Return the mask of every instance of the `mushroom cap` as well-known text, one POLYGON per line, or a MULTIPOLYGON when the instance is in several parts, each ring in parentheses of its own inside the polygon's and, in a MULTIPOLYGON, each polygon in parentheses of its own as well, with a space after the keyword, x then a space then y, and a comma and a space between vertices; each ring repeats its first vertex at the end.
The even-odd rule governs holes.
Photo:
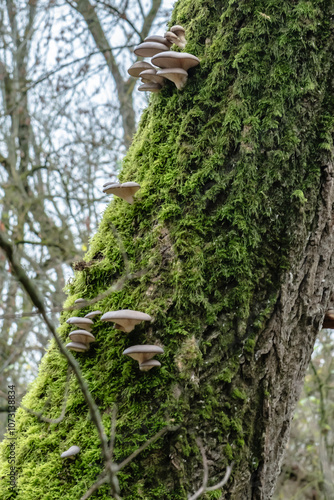
POLYGON ((187 71, 181 68, 165 68, 158 71, 157 74, 159 77, 160 75, 174 83, 178 89, 182 89, 184 86, 188 78, 188 74, 187 71))
POLYGON ((169 51, 169 49, 166 44, 162 43, 152 42, 144 42, 139 45, 135 47, 134 52, 137 56, 146 57, 151 57, 161 52, 168 51, 169 51))
POLYGON ((171 27, 169 31, 176 34, 179 37, 185 34, 185 30, 182 26, 178 25, 175 25, 171 27))
POLYGON ((71 317, 65 322, 67 323, 73 325, 71 324, 78 326, 78 327, 90 332, 92 328, 93 322, 91 319, 83 317, 71 317))
POLYGON ((172 51, 168 51, 168 52, 160 54, 155 55, 152 59, 152 63, 161 68, 174 68, 178 67, 183 69, 187 71, 189 69, 196 66, 200 63, 199 59, 195 56, 191 54, 172 51))
POLYGON ((78 329, 80 330, 75 330, 70 333, 69 336, 71 340, 71 341, 80 343, 84 344, 88 344, 95 341, 95 337, 90 332, 83 330, 78 329))
POLYGON ((77 304, 86 303, 86 299, 80 298, 79 298, 73 302, 75 303, 73 304, 77 304))
POLYGON ((167 31, 164 35, 164 36, 169 43, 174 43, 178 41, 180 41, 179 40, 178 36, 174 33, 170 31, 167 31))
POLYGON ((326 311, 323 323, 322 328, 334 329, 334 310, 332 309, 330 309, 326 311))
POLYGON ((85 315, 84 317, 90 319, 98 315, 102 314, 102 312, 98 310, 94 311, 93 311, 85 315))
POLYGON ((123 351, 122 355, 127 355, 138 361, 141 364, 146 361, 149 360, 158 354, 163 354, 164 350, 160 346, 152 345, 136 345, 128 348, 123 351))
POLYGON ((164 37, 156 35, 150 35, 144 39, 144 42, 154 42, 166 45, 169 48, 173 44, 170 42, 164 37))
POLYGON ((122 184, 116 183, 112 183, 108 182, 104 186, 103 192, 107 194, 113 194, 123 199, 129 203, 133 204, 133 196, 140 188, 140 184, 133 182, 127 182, 122 184))
POLYGON ((163 76, 158 76, 157 74, 157 70, 154 68, 146 70, 145 70, 140 73, 140 77, 144 83, 149 83, 153 82, 158 84, 162 86, 165 80, 163 76))
POLYGON ((137 90, 142 91, 159 92, 161 90, 162 86, 159 84, 152 82, 148 82, 150 83, 144 83, 137 88, 139 89, 137 90))
POLYGON ((158 360, 152 359, 150 359, 139 364, 139 369, 142 371, 148 371, 154 367, 160 367, 161 365, 161 364, 158 360))
POLYGON ((131 76, 136 77, 138 78, 140 73, 141 72, 148 69, 152 69, 153 67, 150 63, 143 61, 137 61, 139 62, 135 62, 128 70, 128 72, 131 76))
POLYGON ((75 445, 73 446, 72 446, 67 450, 61 454, 61 458, 72 458, 80 452, 80 447, 79 447, 75 445))
POLYGON ((78 352, 84 352, 88 350, 90 345, 78 342, 71 342, 64 346, 70 350, 72 350, 78 352))
POLYGON ((111 311, 106 313, 101 317, 101 321, 106 321, 115 322, 115 328, 119 329, 118 326, 122 326, 121 330, 129 333, 133 330, 136 325, 143 321, 150 321, 153 319, 147 314, 142 312, 125 309, 126 310, 111 311))

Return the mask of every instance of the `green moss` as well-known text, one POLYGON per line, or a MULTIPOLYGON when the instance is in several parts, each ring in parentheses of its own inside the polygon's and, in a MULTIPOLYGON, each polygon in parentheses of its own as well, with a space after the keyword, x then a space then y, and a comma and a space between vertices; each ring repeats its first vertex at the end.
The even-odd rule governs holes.
MULTIPOLYGON (((181 92, 169 81, 159 94, 152 96, 119 176, 122 182, 136 180, 141 186, 133 206, 115 198, 106 209, 97 234, 93 237, 86 259, 90 262, 99 251, 104 258, 77 275, 67 286, 69 306, 77 297, 101 299, 91 307, 79 311, 80 316, 97 307, 102 311, 128 308, 145 311, 153 317, 151 325, 140 324, 128 335, 97 319, 92 330, 97 339, 87 354, 75 354, 109 431, 111 408, 118 406, 115 460, 121 461, 169 422, 182 425, 182 430, 160 439, 119 474, 123 499, 186 499, 195 473, 200 477, 202 464, 192 437, 205 435, 207 446, 216 452, 215 466, 223 472, 230 461, 249 463, 251 455, 261 457, 262 401, 252 386, 252 354, 259 338, 273 312, 285 272, 294 263, 289 260, 292 248, 298 254, 311 228, 324 164, 332 158, 334 102, 331 85, 333 44, 330 26, 333 6, 331 1, 312 2, 280 0, 228 1, 179 0, 170 23, 186 25, 189 51, 200 58, 201 65, 189 71, 189 82, 181 92), (135 361, 121 355, 126 346, 142 343, 158 343, 164 346, 161 369, 142 373, 135 361), (116 292, 110 288, 125 274, 124 250, 132 276, 116 292)), ((65 419, 58 426, 42 423, 20 410, 17 415, 17 466, 20 488, 17 500, 79 498, 96 479, 103 466, 96 434, 77 382, 72 378, 65 419), (73 464, 62 463, 59 454, 76 441, 83 451, 73 464)), ((52 417, 59 416, 68 367, 52 341, 38 376, 24 400, 25 405, 52 417)), ((71 329, 64 321, 72 314, 64 311, 59 332, 65 342, 71 329)), ((95 496, 103 500, 109 497, 105 485, 95 496)), ((0 486, 0 498, 9 499, 5 484, 0 486)), ((2 476, 8 471, 3 447, 2 476)), ((237 482, 239 470, 237 465, 233 473, 237 482)))

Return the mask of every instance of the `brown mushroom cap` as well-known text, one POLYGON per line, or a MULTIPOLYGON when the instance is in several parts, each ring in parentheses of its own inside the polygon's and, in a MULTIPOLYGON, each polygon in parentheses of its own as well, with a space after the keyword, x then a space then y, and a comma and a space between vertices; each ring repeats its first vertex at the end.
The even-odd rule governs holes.
POLYGON ((162 76, 173 82, 179 90, 183 88, 185 85, 188 78, 188 74, 187 71, 181 68, 166 68, 159 70, 157 73, 158 76, 162 76))
POLYGON ((139 369, 142 371, 148 371, 154 367, 160 367, 161 365, 162 364, 158 361, 154 359, 149 359, 151 360, 144 361, 144 362, 139 364, 139 369))
POLYGON ((71 446, 70 448, 61 454, 61 458, 70 458, 74 459, 76 454, 77 455, 80 451, 80 447, 76 446, 71 446))
POLYGON ((330 310, 326 311, 323 323, 322 328, 334 329, 334 310, 332 309, 328 309, 330 310))
POLYGON ((155 55, 152 59, 152 63, 161 68, 174 68, 178 67, 183 69, 187 71, 189 69, 198 65, 200 62, 198 58, 192 54, 170 51, 168 52, 155 55))
POLYGON ((98 310, 94 311, 93 311, 85 315, 84 317, 89 319, 93 318, 98 315, 102 314, 102 312, 98 310))
POLYGON ((164 37, 156 35, 152 35, 147 37, 144 39, 144 42, 154 42, 166 45, 169 48, 173 44, 170 42, 164 37))
POLYGON ((78 352, 84 352, 88 350, 90 345, 77 342, 71 342, 64 346, 70 350, 72 350, 78 352))
POLYGON ((127 355, 138 361, 140 365, 144 362, 149 360, 158 354, 163 354, 164 350, 160 346, 152 345, 136 345, 128 348, 123 351, 122 355, 127 355))
POLYGON ((131 76, 136 77, 138 78, 140 73, 141 72, 148 69, 152 69, 153 67, 150 63, 143 61, 137 61, 139 62, 135 62, 128 70, 128 72, 131 76))
POLYGON ((151 57, 161 52, 168 51, 169 51, 169 49, 166 44, 162 43, 152 42, 144 42, 139 45, 135 47, 134 52, 137 56, 146 57, 151 57))
POLYGON ((109 321, 115 323, 115 327, 120 326, 123 328, 121 330, 128 333, 132 331, 136 325, 143 321, 150 321, 153 319, 147 314, 142 312, 125 309, 126 310, 111 311, 106 313, 101 317, 101 321, 109 321))
POLYGON ((148 82, 150 83, 144 83, 138 87, 138 90, 141 91, 145 91, 156 92, 156 93, 160 91, 162 87, 161 85, 153 82, 148 82))
POLYGON ((134 201, 133 196, 140 188, 140 184, 133 182, 127 182, 122 184, 116 183, 106 183, 104 186, 103 192, 107 194, 113 194, 123 199, 132 205, 134 201))
POLYGON ((94 335, 87 331, 83 330, 73 330, 69 335, 71 341, 80 343, 84 344, 88 344, 95 341, 95 339, 94 335))
POLYGON ((162 86, 166 79, 162 76, 158 76, 157 74, 157 70, 154 68, 151 69, 142 71, 140 74, 140 77, 144 83, 149 83, 153 82, 158 84, 162 86))
POLYGON ((68 324, 75 325, 89 332, 90 332, 92 328, 93 322, 91 319, 83 317, 71 317, 65 322, 68 324))

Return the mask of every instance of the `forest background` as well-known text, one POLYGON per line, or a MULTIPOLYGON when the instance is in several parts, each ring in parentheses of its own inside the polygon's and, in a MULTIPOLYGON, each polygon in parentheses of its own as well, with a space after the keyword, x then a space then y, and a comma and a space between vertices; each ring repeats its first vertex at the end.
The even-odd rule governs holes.
MULTIPOLYGON (((172 8, 172 2, 160 0, 98 1, 37 0, 23 1, 0 0, 0 228, 14 243, 21 263, 42 292, 52 318, 56 322, 65 297, 64 288, 76 269, 83 265, 82 258, 110 199, 102 193, 102 184, 111 178, 116 180, 121 161, 130 143, 142 110, 147 104, 150 96, 137 92, 137 83, 125 71, 135 59, 132 49, 150 33, 163 34, 172 8)), ((334 395, 333 336, 331 330, 321 330, 296 413, 284 464, 276 492, 276 499, 327 499, 322 483, 334 484, 334 395)), ((20 400, 26 392, 28 384, 36 377, 40 360, 50 339, 44 324, 13 276, 5 255, 0 250, 0 352, 1 438, 6 430, 6 388, 9 381, 15 385, 20 400)))

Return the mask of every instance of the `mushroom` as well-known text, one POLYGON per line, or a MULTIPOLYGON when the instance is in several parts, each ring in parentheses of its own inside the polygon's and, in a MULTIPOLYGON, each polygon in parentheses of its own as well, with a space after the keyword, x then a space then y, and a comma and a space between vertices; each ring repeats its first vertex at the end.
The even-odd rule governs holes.
POLYGON ((158 361, 154 359, 150 359, 139 364, 139 369, 142 371, 148 371, 154 367, 160 367, 161 365, 162 364, 158 361))
MULTIPOLYGON (((155 345, 136 345, 128 348, 123 351, 122 355, 127 355, 138 361, 139 367, 144 363, 152 358, 158 354, 163 354, 164 350, 160 347, 155 345)), ((145 371, 145 364, 144 369, 145 371)), ((146 368, 149 369, 151 368, 146 368)))
POLYGON ((128 72, 131 76, 136 77, 138 78, 140 73, 145 70, 150 69, 154 69, 152 65, 150 63, 143 61, 137 61, 139 62, 135 62, 128 70, 128 72))
POLYGON ((71 340, 72 341, 76 343, 81 343, 86 345, 90 343, 95 341, 95 339, 94 335, 87 331, 78 329, 80 330, 75 330, 70 333, 69 336, 71 340))
POLYGON ((182 26, 178 25, 175 25, 170 28, 170 32, 171 32, 177 36, 178 40, 178 43, 174 42, 176 45, 182 49, 184 49, 186 45, 185 30, 182 26))
POLYGON ((157 72, 157 76, 160 76, 172 81, 180 91, 185 85, 188 78, 188 75, 187 71, 181 68, 164 68, 166 69, 162 69, 157 72))
POLYGON ((78 352, 84 352, 88 350, 89 349, 89 345, 78 342, 69 342, 65 347, 70 350, 72 350, 78 352))
POLYGON ((93 318, 98 315, 102 314, 102 312, 98 310, 94 311, 93 311, 85 315, 84 317, 89 319, 93 318))
POLYGON ((80 452, 80 447, 79 447, 75 445, 73 446, 72 446, 67 450, 61 454, 61 458, 70 458, 73 460, 74 460, 76 455, 80 452))
POLYGON ((182 53, 171 51, 169 51, 164 53, 155 55, 152 59, 152 63, 157 66, 161 68, 181 68, 187 71, 191 68, 196 66, 200 63, 199 59, 195 56, 191 54, 187 53, 182 53))
POLYGON ((323 328, 334 329, 334 309, 329 309, 325 314, 324 321, 322 327, 323 328))
POLYGON ((148 314, 141 312, 132 310, 124 309, 125 310, 111 311, 106 313, 101 317, 101 321, 109 321, 115 323, 115 328, 128 333, 132 331, 136 325, 143 321, 150 321, 153 319, 148 314))
POLYGON ((144 83, 138 87, 138 90, 141 91, 147 91, 154 92, 156 93, 160 91, 162 87, 161 85, 153 82, 148 82, 150 83, 144 83))
POLYGON ((169 43, 177 45, 181 42, 180 41, 176 34, 170 31, 167 31, 164 35, 165 38, 169 43))
POLYGON ((135 47, 134 52, 137 56, 146 57, 151 57, 161 52, 168 51, 169 51, 169 49, 166 44, 162 43, 152 42, 144 42, 139 45, 135 47))
POLYGON ((113 194, 123 199, 132 205, 134 201, 133 196, 140 188, 140 184, 133 182, 127 182, 122 184, 116 183, 109 183, 104 184, 103 192, 107 194, 113 194))
POLYGON ((164 37, 156 35, 150 35, 144 39, 144 42, 154 42, 166 45, 168 49, 169 49, 172 44, 173 43, 169 41, 164 37))
POLYGON ((65 322, 67 323, 72 325, 72 324, 89 332, 90 332, 92 328, 93 322, 92 320, 88 318, 78 317, 71 317, 65 322))
POLYGON ((145 70, 141 72, 139 76, 142 80, 143 83, 151 83, 151 82, 159 84, 161 87, 164 83, 165 79, 163 76, 158 76, 157 74, 157 70, 154 68, 146 70, 145 70))
POLYGON ((75 303, 73 304, 79 304, 86 303, 86 299, 80 298, 79 298, 73 302, 75 303))

